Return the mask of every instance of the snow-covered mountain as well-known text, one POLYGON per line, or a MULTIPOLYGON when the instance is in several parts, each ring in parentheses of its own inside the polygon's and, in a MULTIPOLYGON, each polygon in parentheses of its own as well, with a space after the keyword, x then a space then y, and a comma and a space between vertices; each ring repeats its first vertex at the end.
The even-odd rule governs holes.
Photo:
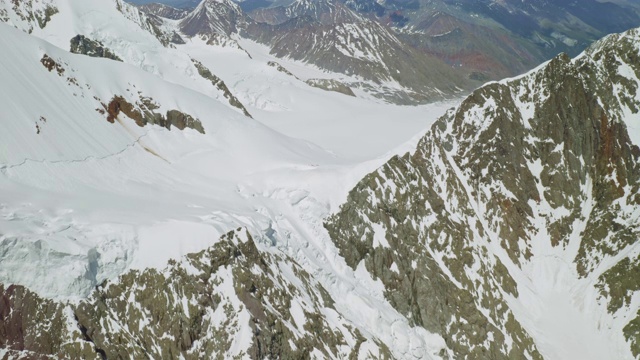
MULTIPOLYGON (((355 84, 356 77, 321 69, 311 63, 273 55, 273 47, 238 35, 256 25, 243 15, 223 26, 187 33, 182 27, 194 14, 217 15, 230 11, 242 14, 234 4, 207 0, 183 19, 163 19, 119 0, 0 1, 0 48, 8 50, 0 57, 0 260, 0 358, 220 358, 497 359, 638 358, 638 237, 640 230, 640 95, 640 29, 606 37, 574 60, 563 54, 524 76, 484 85, 445 113, 451 102, 406 108, 385 103, 355 84), (213 32, 230 41, 211 41, 213 32)), ((303 20, 294 16, 275 26, 303 20)))
POLYGON ((175 20, 181 19, 185 17, 189 12, 188 10, 175 8, 171 6, 159 3, 149 3, 138 6, 143 12, 160 17, 175 20))
POLYGON ((470 358, 629 359, 640 357, 638 323, 640 305, 637 283, 640 224, 640 99, 637 92, 640 82, 640 29, 609 36, 575 59, 562 54, 526 76, 483 86, 437 121, 412 154, 397 157, 367 177, 350 193, 348 202, 325 224, 342 254, 353 269, 365 269, 383 282, 387 299, 414 325, 442 335, 454 352, 470 358))
MULTIPOLYGON (((640 5, 637 1, 616 3, 611 1, 585 0, 579 2, 562 0, 429 0, 408 2, 394 1, 383 2, 384 10, 379 17, 381 21, 389 23, 402 34, 401 38, 411 44, 437 56, 451 64, 456 64, 466 69, 470 76, 494 79, 521 74, 542 61, 547 60, 562 52, 575 56, 596 40, 608 34, 623 31, 640 26, 640 5)), ((348 4, 368 3, 372 0, 348 0, 348 4)))
MULTIPOLYGON (((446 62, 461 78, 465 78, 474 87, 487 80, 498 79, 523 73, 564 51, 575 56, 596 40, 608 34, 640 26, 640 4, 636 1, 585 0, 580 2, 561 0, 410 0, 396 1, 354 0, 306 1, 278 0, 244 0, 236 2, 259 23, 275 24, 290 19, 292 14, 298 13, 290 8, 308 8, 307 14, 316 20, 324 14, 328 4, 336 8, 342 6, 354 11, 358 16, 380 23, 401 40, 404 46, 446 62)), ((157 0, 168 4, 174 0, 157 0)))
POLYGON ((237 37, 245 37, 271 47, 270 53, 280 58, 288 58, 314 65, 324 70, 344 75, 342 81, 348 86, 362 89, 378 97, 392 102, 412 104, 447 99, 461 92, 471 84, 442 61, 415 50, 403 42, 391 31, 377 22, 360 16, 342 4, 326 0, 314 1, 300 0, 286 6, 263 9, 249 16, 233 1, 206 0, 179 22, 180 30, 188 36, 204 39, 210 44, 229 44, 237 47, 237 37))
MULTIPOLYGON (((347 268, 329 241, 322 241, 310 234, 323 233, 321 222, 359 178, 389 158, 387 154, 419 133, 448 105, 402 108, 374 101, 358 90, 356 98, 309 85, 306 80, 337 76, 294 61, 275 59, 263 45, 241 40, 242 49, 210 45, 198 38, 185 44, 165 44, 139 20, 145 16, 120 1, 55 1, 56 12, 43 27, 15 15, 12 3, 0 3, 8 15, 8 24, 0 24, 0 44, 9 51, 0 58, 3 130, 0 139, 0 247, 1 317, 0 354, 14 358, 41 356, 84 358, 144 353, 154 357, 197 357, 228 354, 313 354, 334 357, 352 354, 374 357, 391 351, 386 344, 392 342, 391 324, 408 334, 424 332, 410 327, 371 285, 374 281, 347 268), (122 301, 148 294, 110 295, 123 311, 118 318, 109 309, 114 303, 95 293, 97 285, 137 286, 141 272, 174 278, 168 260, 176 259, 176 271, 195 278, 178 281, 189 288, 176 289, 176 300, 206 304, 208 310, 183 307, 187 321, 182 325, 164 314, 179 315, 172 300, 163 311, 151 310, 159 301, 129 303, 141 312, 138 318, 122 301), (238 258, 228 263, 206 264, 206 257, 189 262, 183 255, 211 250, 213 260, 227 253, 238 258), (159 339, 186 324, 200 327, 174 342, 159 339), (167 322, 145 335, 130 333, 148 321, 156 323, 161 315, 167 322), (218 78, 253 117, 246 116, 213 81, 218 78), (193 289, 200 276, 194 266, 212 275, 209 286, 193 289), (241 226, 246 229, 222 239, 226 233, 241 226), (347 299, 336 295, 356 287, 347 299), (354 301, 367 305, 351 310, 354 301), (120 60, 102 56, 107 50, 120 60), (245 292, 233 283, 249 285, 245 292), (389 122, 390 113, 401 118, 389 122)), ((158 276, 153 295, 166 296, 167 284, 158 276)), ((152 289, 150 279, 142 287, 152 289)))

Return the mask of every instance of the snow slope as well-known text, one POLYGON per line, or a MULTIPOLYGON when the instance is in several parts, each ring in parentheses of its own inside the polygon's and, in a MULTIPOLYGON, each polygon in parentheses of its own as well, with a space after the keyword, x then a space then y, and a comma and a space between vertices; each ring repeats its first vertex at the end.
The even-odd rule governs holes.
MULTIPOLYGON (((411 150, 420 136, 448 104, 401 108, 314 88, 265 64, 272 59, 261 47, 248 44, 254 60, 241 51, 190 44, 168 50, 133 27, 116 35, 104 36, 125 22, 106 6, 110 1, 99 2, 96 12, 70 1, 59 1, 60 11, 44 29, 33 31, 43 41, 0 23, 0 47, 10 50, 0 60, 0 114, 4 128, 0 135, 0 191, 3 195, 0 204, 0 283, 24 285, 44 296, 60 299, 76 299, 85 296, 94 286, 129 269, 164 266, 167 260, 208 247, 229 230, 245 225, 256 238, 262 251, 289 254, 329 290, 343 316, 366 335, 390 345, 396 354, 415 352, 427 357, 445 347, 444 340, 412 326, 387 303, 378 284, 368 274, 351 270, 340 256, 322 226, 322 220, 342 202, 355 182, 396 153, 411 150), (205 134, 188 128, 182 131, 149 124, 141 128, 122 113, 112 125, 99 110, 116 95, 136 104, 145 96, 159 104, 159 114, 175 108, 200 120, 205 134), (192 74, 191 56, 218 72, 253 114, 255 121, 230 108, 207 82, 192 74), (125 60, 126 64, 67 53, 65 39, 79 32, 98 38, 125 60), (64 70, 60 75, 56 66, 50 72, 41 62, 45 54, 64 70), (113 17, 112 21, 81 20, 101 13, 113 17), (134 47, 131 33, 141 38, 134 47), (150 56, 136 61, 139 52, 150 56)), ((329 77, 333 76, 291 61, 284 64, 301 76, 329 77)))

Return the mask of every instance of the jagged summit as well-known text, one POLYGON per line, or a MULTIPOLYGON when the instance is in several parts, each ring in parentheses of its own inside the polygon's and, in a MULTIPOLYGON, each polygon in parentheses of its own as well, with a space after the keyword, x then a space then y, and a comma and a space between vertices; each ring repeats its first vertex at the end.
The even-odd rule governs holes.
POLYGON ((281 24, 292 19, 307 17, 313 19, 323 25, 328 25, 340 23, 361 22, 363 19, 344 5, 342 3, 329 0, 297 0, 286 6, 282 6, 267 8, 262 8, 251 12, 250 16, 257 21, 275 25, 281 24))
POLYGON ((449 66, 437 59, 410 48, 385 26, 357 14, 342 4, 326 0, 315 1, 301 0, 288 5, 257 10, 248 14, 230 0, 222 1, 204 1, 179 23, 181 31, 189 37, 198 36, 213 45, 236 43, 237 38, 247 38, 269 46, 272 54, 278 57, 292 59, 315 65, 325 70, 343 74, 351 78, 346 82, 348 86, 357 87, 378 97, 395 103, 410 104, 442 100, 455 96, 469 86, 468 81, 464 79, 449 66))
POLYGON ((178 20, 184 18, 190 11, 183 9, 178 9, 164 4, 158 3, 147 3, 149 4, 140 5, 139 8, 144 12, 156 16, 160 17, 174 20, 178 20))
POLYGON ((237 33, 243 27, 246 22, 244 14, 238 5, 230 0, 203 0, 195 9, 180 22, 180 28, 185 34, 190 36, 199 35, 210 35, 214 34, 229 35, 237 33))
POLYGON ((574 60, 562 54, 533 72, 515 79, 489 84, 479 89, 439 120, 421 141, 415 153, 396 158, 366 178, 350 193, 348 202, 325 224, 352 268, 364 266, 385 284, 387 299, 414 323, 449 339, 466 339, 452 344, 455 353, 478 358, 488 351, 493 358, 533 357, 555 359, 575 357, 594 359, 609 357, 628 359, 640 357, 640 334, 637 330, 639 305, 633 299, 638 289, 635 277, 622 275, 639 272, 640 150, 638 146, 640 66, 639 29, 605 38, 574 60))
MULTIPOLYGON (((0 1, 0 65, 0 113, 0 358, 101 358, 406 359, 636 359, 640 357, 640 126, 640 29, 606 37, 575 58, 562 54, 521 76, 487 84, 456 102, 412 107, 387 104, 371 95, 408 103, 462 91, 447 73, 451 67, 412 50, 394 28, 340 5, 300 3, 294 18, 272 24, 254 20, 233 3, 204 2, 184 19, 202 18, 202 28, 187 36, 179 26, 185 22, 154 15, 119 0, 0 1), (211 24, 226 11, 237 16, 234 23, 211 24), (212 39, 236 41, 236 47, 212 39), (342 10, 352 15, 331 18, 342 10), (184 41, 169 41, 174 33, 184 41)), ((452 16, 439 16, 429 24, 443 36, 460 36, 452 16)))

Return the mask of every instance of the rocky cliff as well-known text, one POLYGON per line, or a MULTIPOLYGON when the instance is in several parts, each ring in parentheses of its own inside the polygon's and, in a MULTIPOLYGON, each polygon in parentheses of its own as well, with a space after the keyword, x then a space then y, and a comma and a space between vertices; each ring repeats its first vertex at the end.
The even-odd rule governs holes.
POLYGON ((414 323, 441 335, 461 358, 527 358, 556 357, 571 346, 566 339, 578 334, 584 339, 603 337, 591 345, 605 347, 604 354, 618 358, 639 357, 637 285, 634 275, 640 262, 638 245, 640 200, 640 152, 637 129, 639 125, 640 31, 636 30, 608 37, 574 60, 563 54, 526 76, 483 86, 438 121, 420 143, 416 152, 396 158, 364 179, 349 195, 349 201, 325 224, 349 264, 355 268, 362 264, 385 284, 388 300, 414 323), (568 322, 566 326, 542 324, 543 313, 554 314, 557 323, 568 322), (574 309, 557 315, 559 304, 574 309), (558 338, 549 337, 561 326, 558 338))
POLYGON ((88 299, 72 304, 44 299, 20 286, 0 287, 0 346, 5 349, 5 356, 21 358, 82 358, 86 359, 123 358, 191 359, 214 358, 269 358, 298 359, 314 357, 345 358, 357 357, 390 358, 389 352, 383 344, 368 343, 358 330, 351 327, 336 311, 326 290, 292 259, 259 251, 250 235, 242 228, 227 234, 213 247, 180 260, 170 262, 164 270, 132 271, 111 282, 106 282, 97 287, 88 299))
POLYGON ((181 31, 188 36, 204 38, 211 45, 238 46, 235 38, 240 36, 251 39, 269 46, 273 55, 282 58, 290 58, 314 65, 324 70, 345 75, 349 86, 362 89, 378 97, 395 103, 414 104, 440 100, 453 97, 476 82, 466 79, 441 60, 413 48, 399 39, 390 29, 375 21, 363 17, 342 4, 329 1, 295 1, 290 5, 258 10, 250 14, 245 13, 240 6, 229 0, 225 1, 205 0, 179 23, 181 31))

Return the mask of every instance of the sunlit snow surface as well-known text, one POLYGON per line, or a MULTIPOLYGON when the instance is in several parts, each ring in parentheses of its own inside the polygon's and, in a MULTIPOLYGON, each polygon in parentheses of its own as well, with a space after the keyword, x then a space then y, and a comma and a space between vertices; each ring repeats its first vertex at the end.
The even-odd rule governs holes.
MULTIPOLYGON (((84 298, 95 285, 133 268, 163 267, 169 259, 206 248, 228 231, 243 226, 255 237, 262 252, 282 252, 292 257, 330 292, 340 315, 360 329, 366 337, 384 342, 398 358, 432 358, 446 347, 444 339, 412 326, 385 301, 382 282, 372 279, 362 263, 355 271, 345 264, 322 225, 324 217, 336 211, 350 190, 366 174, 376 169, 392 156, 411 151, 428 127, 456 102, 416 107, 387 105, 354 88, 357 98, 309 87, 303 80, 341 78, 307 65, 270 56, 268 47, 237 38, 238 47, 209 46, 200 38, 186 39, 187 44, 164 48, 153 35, 136 24, 138 14, 123 6, 125 16, 115 10, 116 0, 46 0, 60 9, 45 29, 33 28, 33 37, 0 23, 0 71, 0 284, 20 283, 44 296, 61 299, 84 298), (148 125, 142 129, 124 117, 112 125, 97 110, 116 94, 135 102, 140 96, 151 97, 162 106, 161 111, 179 109, 201 120, 206 134, 148 125), (68 54, 69 40, 78 33, 100 41, 123 59, 123 63, 68 54), (223 80, 254 117, 245 117, 225 100, 220 92, 195 71, 191 58, 202 63, 223 80), (66 69, 63 75, 47 71, 40 62, 45 53, 66 69), (294 75, 288 75, 267 64, 274 60, 294 75)), ((594 301, 597 296, 589 279, 580 280, 570 264, 578 248, 575 240, 562 249, 545 246, 545 241, 534 241, 534 260, 518 269, 499 246, 488 247, 504 261, 518 284, 521 296, 506 301, 546 358, 629 358, 620 329, 628 313, 616 320, 594 301)), ((563 217, 561 211, 543 203, 534 207, 534 219, 544 228, 544 216, 563 217)), ((640 144, 637 113, 624 115, 632 142, 640 144)), ((304 304, 292 302, 293 327, 301 328, 305 321, 304 304)), ((517 102, 526 127, 530 127, 534 105, 517 102)), ((385 247, 384 226, 376 229, 376 246, 385 247)), ((540 163, 529 163, 531 173, 540 177, 540 163)), ((231 293, 232 284, 224 282, 219 289, 231 293)), ((446 273, 440 254, 431 254, 446 273)), ((599 271, 603 271, 617 259, 607 259, 599 271)), ((620 66, 620 76, 632 75, 629 69, 620 66)), ((629 309, 637 309, 639 300, 635 295, 629 309)), ((19 18, 8 22, 25 29, 19 18)), ((469 117, 482 129, 482 118, 469 117)), ((588 213, 593 203, 588 199, 583 210, 588 213)), ((290 282, 300 281, 283 270, 290 282)), ((585 225, 576 223, 576 235, 585 225)), ((248 338, 239 336, 238 347, 248 338)), ((242 322, 249 322, 245 311, 242 322)), ((479 215, 487 209, 475 209, 479 215)))
POLYGON ((108 1, 60 1, 60 14, 54 17, 46 32, 33 32, 64 50, 0 23, 0 47, 10 50, 0 58, 0 96, 3 127, 0 136, 0 282, 22 284, 44 296, 61 299, 76 299, 86 296, 95 285, 132 268, 163 267, 168 260, 211 246, 225 232, 243 225, 256 238, 262 251, 281 251, 291 256, 331 292, 337 310, 365 334, 385 342, 398 357, 409 353, 428 358, 445 347, 443 339, 411 326, 384 300, 383 289, 366 271, 353 271, 341 258, 322 225, 323 219, 337 208, 357 181, 396 154, 410 151, 433 121, 455 103, 403 108, 382 103, 359 93, 357 98, 313 88, 301 81, 310 78, 329 78, 333 76, 298 63, 273 59, 262 46, 245 41, 241 45, 252 55, 237 49, 208 46, 196 39, 174 49, 161 48, 156 39, 113 14, 108 1), (182 132, 149 125, 141 128, 125 117, 111 125, 97 110, 116 94, 134 101, 140 96, 152 97, 165 111, 175 107, 201 120, 206 134, 187 129, 182 132), (100 41, 123 56, 126 64, 67 53, 68 39, 77 33, 99 36, 100 41), (224 81, 255 118, 247 118, 228 105, 213 86, 197 75, 189 57, 199 60, 224 81), (48 71, 39 61, 45 53, 66 68, 63 75, 48 71), (77 19, 101 16, 87 9, 92 5, 114 19, 110 24, 92 19, 93 29, 77 19), (276 60, 299 79, 267 66, 268 60, 276 60), (79 85, 69 84, 71 76, 79 85))
MULTIPOLYGON (((5 85, 0 90, 4 99, 39 97, 47 101, 25 105, 14 101, 3 108, 3 117, 17 119, 7 123, 0 138, 3 145, 2 185, 8 195, 2 200, 3 242, 18 241, 12 247, 34 247, 15 258, 15 269, 5 257, 0 273, 4 282, 20 282, 46 295, 57 297, 83 295, 104 278, 109 278, 129 267, 163 266, 166 261, 211 245, 223 233, 242 224, 260 236, 282 216, 280 206, 290 206, 313 200, 316 204, 318 222, 339 204, 359 179, 394 154, 409 151, 423 132, 450 103, 418 107, 396 107, 315 89, 262 63, 241 63, 247 55, 242 52, 216 54, 216 48, 205 48, 211 57, 238 63, 246 70, 235 73, 232 65, 228 67, 227 82, 243 84, 237 91, 239 98, 281 105, 288 110, 270 111, 248 105, 256 120, 249 119, 198 93, 177 87, 139 70, 111 61, 67 54, 0 24, 6 35, 2 37, 3 46, 15 48, 2 70, 5 85), (162 104, 177 104, 204 122, 205 136, 189 129, 182 132, 149 125, 140 129, 130 118, 112 125, 94 109, 101 105, 92 98, 93 93, 108 101, 113 94, 125 93, 132 87, 162 104), (78 81, 89 85, 78 89, 68 85, 54 72, 48 72, 38 61, 44 53, 64 60, 78 81), (63 257, 66 266, 75 268, 46 282, 23 269, 25 258, 42 263, 39 269, 45 277, 53 257, 63 257), (88 275, 88 251, 99 247, 97 278, 88 275), (98 63, 110 76, 104 76, 91 70, 98 63), (115 259, 120 266, 109 271, 115 259), (40 117, 46 117, 46 122, 38 124, 40 117), (256 87, 265 91, 250 93, 256 87), (142 145, 160 156, 150 154, 142 145), (272 130, 271 126, 290 136, 272 130)), ((269 245, 286 246, 277 234, 269 245)))

